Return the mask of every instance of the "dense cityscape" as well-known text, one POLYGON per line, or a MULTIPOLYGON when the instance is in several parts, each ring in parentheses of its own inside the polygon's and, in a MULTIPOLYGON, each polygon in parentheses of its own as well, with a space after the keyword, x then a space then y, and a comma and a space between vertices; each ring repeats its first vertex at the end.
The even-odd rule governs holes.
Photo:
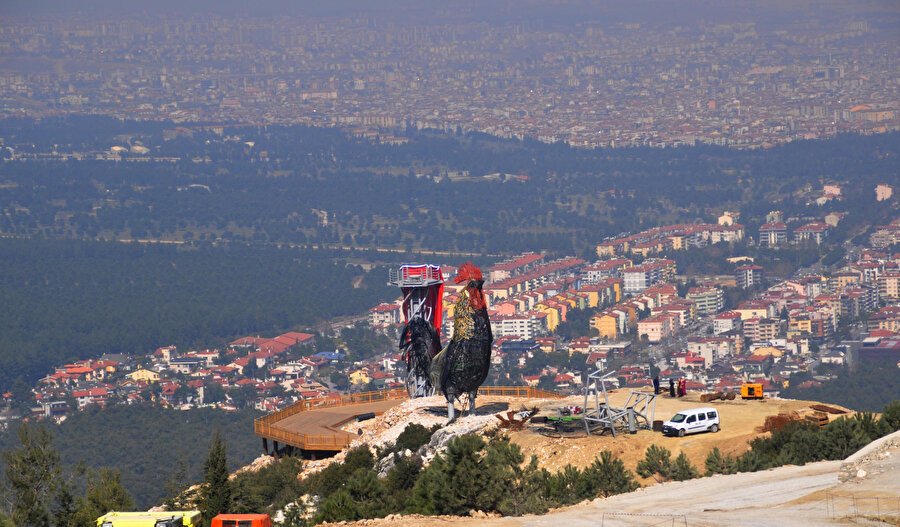
POLYGON ((618 525, 897 523, 900 510, 900 99, 900 6, 884 1, 552 0, 335 0, 319 3, 276 0, 155 0, 30 0, 0 11, 0 527, 306 527, 321 524, 428 526, 440 523, 618 525))
POLYGON ((205 124, 304 124, 345 128, 360 136, 389 144, 403 144, 406 127, 482 132, 502 137, 529 138, 590 148, 644 145, 666 147, 708 143, 743 148, 765 147, 796 140, 828 137, 842 132, 875 133, 898 129, 898 40, 893 28, 857 11, 833 7, 797 22, 702 21, 691 27, 668 22, 610 24, 586 20, 559 25, 548 22, 486 23, 467 11, 438 13, 413 26, 375 16, 232 18, 204 14, 186 18, 30 17, 0 28, 0 115, 38 117, 75 113, 205 124))

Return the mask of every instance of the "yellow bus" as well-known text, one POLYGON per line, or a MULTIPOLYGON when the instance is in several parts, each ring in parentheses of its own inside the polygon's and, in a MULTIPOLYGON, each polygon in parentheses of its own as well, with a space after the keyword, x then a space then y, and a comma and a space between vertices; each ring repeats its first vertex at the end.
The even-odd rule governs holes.
POLYGON ((97 527, 201 527, 201 511, 166 511, 164 512, 110 512, 97 519, 97 527))

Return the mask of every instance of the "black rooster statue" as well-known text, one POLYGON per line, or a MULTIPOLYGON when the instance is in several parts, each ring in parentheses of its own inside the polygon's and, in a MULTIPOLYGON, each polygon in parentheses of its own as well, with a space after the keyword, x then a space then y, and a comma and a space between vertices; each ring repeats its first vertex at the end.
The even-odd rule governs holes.
POLYGON ((473 412, 478 389, 488 376, 493 338, 485 299, 482 289, 484 281, 480 269, 469 262, 461 266, 455 279, 456 284, 467 283, 455 304, 454 317, 454 332, 449 344, 432 360, 431 371, 431 384, 444 395, 448 402, 448 418, 450 423, 456 419, 454 402, 463 394, 468 394, 469 410, 473 412))
POLYGON ((432 358, 440 352, 440 337, 433 325, 423 317, 413 317, 404 327, 401 333, 399 349, 406 359, 407 371, 406 385, 410 398, 427 397, 432 395, 434 391, 430 378, 430 373, 432 358))

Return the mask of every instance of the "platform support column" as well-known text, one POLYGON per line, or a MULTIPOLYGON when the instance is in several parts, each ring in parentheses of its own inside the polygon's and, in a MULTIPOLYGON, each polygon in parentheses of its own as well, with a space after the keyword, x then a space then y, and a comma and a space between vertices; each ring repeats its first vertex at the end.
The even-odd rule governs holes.
POLYGON ((268 442, 267 438, 262 438, 263 450, 264 454, 267 455, 268 455, 268 442))

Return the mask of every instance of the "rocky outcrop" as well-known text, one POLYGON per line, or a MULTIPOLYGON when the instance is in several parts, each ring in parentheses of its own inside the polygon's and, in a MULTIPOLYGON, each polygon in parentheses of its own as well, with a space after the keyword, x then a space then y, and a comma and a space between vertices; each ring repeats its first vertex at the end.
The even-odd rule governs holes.
POLYGON ((900 430, 872 442, 845 460, 841 465, 839 476, 839 481, 846 482, 863 479, 869 476, 882 473, 886 468, 885 460, 900 451, 900 430))

